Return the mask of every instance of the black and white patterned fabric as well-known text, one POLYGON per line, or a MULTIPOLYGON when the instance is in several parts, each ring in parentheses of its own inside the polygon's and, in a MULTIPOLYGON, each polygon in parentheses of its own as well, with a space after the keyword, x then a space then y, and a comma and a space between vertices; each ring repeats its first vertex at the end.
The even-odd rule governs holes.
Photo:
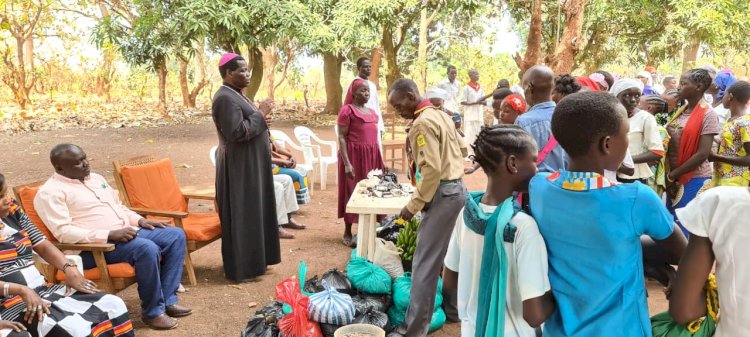
POLYGON ((7 329, 0 330, 0 337, 34 336, 67 337, 99 337, 134 336, 134 330, 123 301, 117 296, 101 293, 90 294, 76 293, 65 297, 65 285, 49 285, 35 267, 32 258, 32 250, 34 246, 44 241, 45 237, 30 221, 23 211, 14 203, 10 215, 2 220, 0 232, 0 281, 22 284, 34 289, 42 299, 49 302, 51 314, 45 316, 41 322, 35 321, 31 324, 24 322, 23 315, 26 307, 20 296, 0 299, 0 319, 20 322, 27 327, 28 332, 17 333, 7 329))

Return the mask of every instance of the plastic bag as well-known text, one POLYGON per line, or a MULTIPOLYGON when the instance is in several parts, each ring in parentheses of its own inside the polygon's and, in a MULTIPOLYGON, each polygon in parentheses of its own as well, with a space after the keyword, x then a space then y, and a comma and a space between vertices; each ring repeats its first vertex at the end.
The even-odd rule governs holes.
POLYGON ((311 278, 305 281, 303 292, 303 293, 307 293, 312 294, 325 290, 324 289, 321 285, 320 287, 320 282, 319 277, 316 275, 311 278))
POLYGON ((324 337, 334 337, 335 333, 335 331, 341 327, 340 325, 330 324, 321 323, 320 325, 322 333, 324 337))
POLYGON ((377 311, 386 312, 388 300, 381 297, 362 295, 358 295, 351 298, 354 304, 355 310, 356 315, 360 315, 365 312, 368 308, 372 308, 377 311))
MULTIPOLYGON (((241 337, 278 337, 280 332, 277 326, 267 324, 267 318, 262 316, 255 316, 250 319, 246 327, 241 334, 241 337)), ((268 316, 272 318, 275 316, 268 316)))
MULTIPOLYGON (((431 319, 429 327, 429 332, 433 332, 443 327, 446 321, 446 317, 445 313, 442 308, 439 308, 435 310, 434 309, 431 319)), ((389 319, 392 327, 397 327, 402 324, 405 320, 406 314, 406 310, 402 310, 395 306, 392 306, 387 313, 389 319)))
POLYGON ((381 226, 376 229, 377 237, 393 242, 397 239, 398 233, 403 227, 395 222, 399 217, 397 216, 388 216, 381 222, 381 226))
POLYGON ((369 294, 387 294, 391 292, 391 278, 385 270, 363 258, 352 258, 347 267, 347 274, 352 285, 359 290, 369 294))
POLYGON ((292 312, 281 319, 278 323, 279 328, 284 337, 323 337, 317 322, 309 321, 307 309, 309 298, 300 292, 299 283, 293 279, 288 279, 276 285, 275 292, 276 298, 291 306, 292 312))
POLYGON ((325 280, 321 282, 325 290, 310 296, 307 308, 310 319, 322 323, 341 325, 351 324, 355 315, 355 309, 350 295, 340 293, 328 285, 325 280))
POLYGON ((264 306, 254 314, 265 317, 267 323, 275 323, 285 316, 285 314, 283 311, 283 307, 284 303, 279 301, 274 301, 264 306), (269 319, 272 317, 274 319, 269 319))
POLYGON ((390 321, 388 316, 386 313, 375 310, 370 306, 365 312, 359 315, 354 319, 353 323, 358 324, 368 324, 373 325, 385 330, 389 330, 390 326, 390 321))
POLYGON ((399 250, 394 243, 380 238, 378 238, 375 243, 375 251, 373 259, 373 263, 385 270, 392 279, 402 276, 404 272, 399 250))
MULTIPOLYGON (((412 282, 411 278, 412 274, 410 273, 406 273, 403 275, 395 279, 393 283, 393 297, 394 305, 398 307, 402 310, 405 310, 408 306, 410 302, 410 294, 412 282)), ((439 277, 437 287, 436 296, 434 304, 434 308, 436 309, 442 306, 443 299, 442 292, 443 287, 442 278, 439 277)))
POLYGON ((324 281, 331 287, 337 290, 338 292, 350 295, 355 295, 356 292, 349 280, 346 274, 334 268, 326 272, 321 276, 320 281, 320 285, 324 281))

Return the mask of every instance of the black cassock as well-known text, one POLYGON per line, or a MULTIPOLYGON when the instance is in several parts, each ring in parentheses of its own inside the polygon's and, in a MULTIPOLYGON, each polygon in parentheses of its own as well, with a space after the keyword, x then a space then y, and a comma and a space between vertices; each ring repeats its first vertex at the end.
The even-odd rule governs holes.
POLYGON ((278 223, 275 208, 275 199, 268 127, 260 111, 235 89, 223 85, 215 94, 212 105, 212 116, 217 129, 219 144, 216 161, 216 199, 222 226, 222 253, 225 275, 229 280, 239 281, 265 274, 267 266, 281 263, 278 223))

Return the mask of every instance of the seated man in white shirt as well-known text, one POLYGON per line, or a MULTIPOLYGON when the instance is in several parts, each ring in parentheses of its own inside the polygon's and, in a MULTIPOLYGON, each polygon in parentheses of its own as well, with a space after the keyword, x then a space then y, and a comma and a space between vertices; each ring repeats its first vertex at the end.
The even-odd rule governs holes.
MULTIPOLYGON (((186 248, 186 236, 181 228, 167 226, 162 222, 145 219, 123 205, 116 192, 101 175, 91 173, 86 154, 80 147, 70 144, 59 144, 51 150, 50 157, 55 173, 40 188, 34 200, 34 206, 42 220, 58 241, 65 243, 115 243, 115 250, 104 253, 108 264, 126 262, 134 266, 142 310, 143 321, 152 328, 162 330, 175 328, 178 324, 175 318, 191 315, 191 309, 179 305, 176 293, 181 279, 186 248)), ((93 268, 95 263, 90 252, 82 252, 81 255, 85 269, 93 268)))

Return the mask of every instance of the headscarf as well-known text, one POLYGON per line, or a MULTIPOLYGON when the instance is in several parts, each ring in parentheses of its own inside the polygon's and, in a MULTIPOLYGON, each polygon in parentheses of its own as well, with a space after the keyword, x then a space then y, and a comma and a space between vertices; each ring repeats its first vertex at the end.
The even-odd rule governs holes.
POLYGON ((363 85, 367 85, 367 81, 363 79, 360 78, 356 78, 350 85, 345 97, 344 104, 345 105, 352 104, 354 100, 354 99, 353 95, 356 90, 363 85))
POLYGON ((593 73, 588 77, 592 80, 603 87, 605 91, 609 90, 609 85, 604 75, 600 73, 593 73))
POLYGON ((650 74, 654 73, 655 71, 656 73, 656 68, 652 66, 647 66, 644 70, 650 74))
POLYGON ((624 91, 633 88, 638 88, 642 93, 644 86, 641 80, 629 78, 624 78, 616 81, 610 89, 610 93, 615 96, 617 96, 624 91))
POLYGON ((593 80, 588 77, 576 77, 576 82, 580 84, 582 88, 586 88, 589 91, 597 92, 601 91, 597 83, 593 80))
POLYGON ((646 78, 648 79, 647 84, 649 86, 653 86, 653 79, 650 72, 644 70, 644 71, 639 72, 637 76, 639 78, 646 78))
POLYGON ((218 66, 221 67, 238 57, 240 57, 240 55, 233 53, 225 53, 227 54, 223 54, 219 61, 218 66))
POLYGON ((511 94, 511 95, 504 97, 506 98, 502 101, 506 104, 510 106, 514 110, 520 114, 524 113, 527 109, 527 105, 525 101, 520 95, 516 94, 511 94))
POLYGON ((733 74, 732 75, 731 70, 728 72, 723 71, 718 74, 714 80, 715 85, 720 89, 717 95, 717 99, 722 99, 727 89, 738 80, 736 78, 733 74))

